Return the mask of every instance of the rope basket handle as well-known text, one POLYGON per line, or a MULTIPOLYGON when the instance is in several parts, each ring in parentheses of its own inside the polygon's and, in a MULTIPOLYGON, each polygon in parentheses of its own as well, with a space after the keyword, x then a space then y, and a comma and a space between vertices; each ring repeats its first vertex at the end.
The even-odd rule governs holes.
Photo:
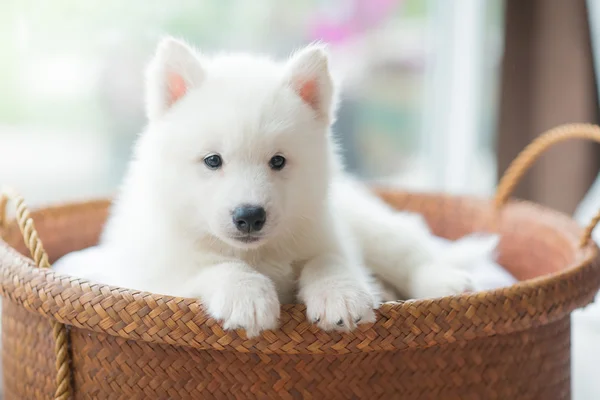
MULTIPOLYGON (((547 149, 556 144, 565 141, 573 139, 586 139, 600 143, 600 127, 595 125, 587 124, 565 124, 549 130, 545 132, 532 141, 529 145, 524 148, 512 162, 500 180, 497 188, 494 203, 496 209, 499 210, 508 202, 509 198, 523 176, 533 164, 547 149)), ((593 230, 600 221, 600 209, 585 228, 583 233, 580 239, 579 246, 583 247, 590 241, 593 230)))
MULTIPOLYGON (((16 211, 16 220, 25 243, 37 267, 46 269, 51 267, 48 257, 30 214, 30 212, 22 196, 13 190, 4 188, 0 194, 0 233, 7 224, 7 205, 10 199, 15 205, 16 211)), ((55 344, 56 366, 57 373, 56 378, 56 388, 54 396, 54 400, 65 400, 71 397, 71 392, 70 359, 68 349, 68 334, 66 326, 55 320, 51 320, 52 331, 55 344)))

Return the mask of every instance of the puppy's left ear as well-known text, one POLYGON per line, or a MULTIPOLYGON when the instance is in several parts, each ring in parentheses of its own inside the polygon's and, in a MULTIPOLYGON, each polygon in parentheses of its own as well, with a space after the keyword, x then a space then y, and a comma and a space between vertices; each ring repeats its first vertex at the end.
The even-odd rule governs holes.
POLYGON ((315 112, 317 117, 326 121, 332 122, 334 89, 328 66, 328 56, 325 45, 319 44, 312 44, 293 54, 288 62, 286 77, 287 82, 302 100, 306 104, 315 112))
POLYGON ((146 110, 149 121, 158 118, 177 102, 183 98, 190 90, 200 85, 204 79, 205 73, 200 58, 193 49, 183 42, 173 38, 169 37, 162 40, 158 46, 154 57, 146 71, 146 110))

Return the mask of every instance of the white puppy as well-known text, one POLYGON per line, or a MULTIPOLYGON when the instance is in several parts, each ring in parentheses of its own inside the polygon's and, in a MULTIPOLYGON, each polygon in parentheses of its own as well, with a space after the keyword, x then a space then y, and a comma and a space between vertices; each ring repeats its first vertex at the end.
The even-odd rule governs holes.
POLYGON ((324 329, 352 329, 356 324, 373 322, 383 295, 378 280, 384 281, 390 295, 417 298, 450 295, 473 289, 466 265, 489 255, 497 239, 469 239, 440 255, 428 229, 420 217, 394 211, 344 174, 330 130, 335 110, 334 89, 324 48, 315 44, 298 51, 283 63, 265 57, 236 54, 207 57, 175 39, 164 39, 160 45, 147 73, 147 112, 150 123, 137 142, 135 154, 95 253, 72 253, 55 265, 58 271, 109 284, 171 295, 200 298, 212 316, 223 321, 225 329, 244 328, 250 337, 277 326, 281 303, 301 302, 307 305, 307 317, 324 329))

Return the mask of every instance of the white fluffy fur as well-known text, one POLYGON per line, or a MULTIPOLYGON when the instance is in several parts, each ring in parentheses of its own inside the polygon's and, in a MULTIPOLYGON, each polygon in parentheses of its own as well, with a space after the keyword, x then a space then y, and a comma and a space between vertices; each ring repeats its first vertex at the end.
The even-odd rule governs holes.
POLYGON ((419 216, 394 211, 343 172, 330 131, 335 105, 332 81, 328 71, 326 51, 316 44, 302 49, 285 62, 243 54, 225 54, 207 58, 175 39, 164 39, 148 70, 147 99, 149 125, 136 144, 135 155, 93 258, 77 252, 67 256, 56 264, 58 271, 109 284, 172 295, 200 298, 211 315, 223 321, 225 329, 244 328, 250 337, 277 326, 281 303, 300 301, 307 305, 307 317, 324 329, 353 329, 357 323, 373 323, 375 310, 382 300, 444 296, 473 289, 468 265, 488 256, 495 246, 497 238, 467 239, 440 254, 424 221, 419 216), (242 204, 262 205, 268 216, 259 242, 247 244, 238 241, 230 211, 242 204), (166 75, 180 77, 186 88, 184 95, 173 99, 166 75), (205 155, 220 153, 224 162, 221 169, 211 171, 202 163, 205 155), (282 171, 272 171, 267 164, 276 153, 285 156, 288 162, 282 171), (305 82, 313 84, 317 91, 302 92, 305 82), (386 297, 378 283, 384 282, 386 297))

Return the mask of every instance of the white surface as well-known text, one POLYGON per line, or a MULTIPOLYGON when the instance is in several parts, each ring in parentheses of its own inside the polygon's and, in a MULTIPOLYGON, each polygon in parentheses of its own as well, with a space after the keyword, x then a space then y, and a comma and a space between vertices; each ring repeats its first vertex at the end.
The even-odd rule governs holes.
MULTIPOLYGON (((584 309, 575 311, 572 316, 572 372, 573 400, 600 399, 600 380, 597 373, 597 365, 600 358, 600 295, 596 295, 596 301, 584 309)), ((600 210, 600 175, 596 180, 579 206, 575 213, 575 219, 583 226, 600 210)), ((596 243, 600 243, 600 228, 596 228, 592 235, 596 243)))
POLYGON ((598 302, 600 299, 596 295, 596 302, 584 309, 575 311, 572 317, 572 376, 573 400, 588 400, 600 398, 600 379, 598 379, 598 372, 597 367, 600 354, 600 306, 598 302))

